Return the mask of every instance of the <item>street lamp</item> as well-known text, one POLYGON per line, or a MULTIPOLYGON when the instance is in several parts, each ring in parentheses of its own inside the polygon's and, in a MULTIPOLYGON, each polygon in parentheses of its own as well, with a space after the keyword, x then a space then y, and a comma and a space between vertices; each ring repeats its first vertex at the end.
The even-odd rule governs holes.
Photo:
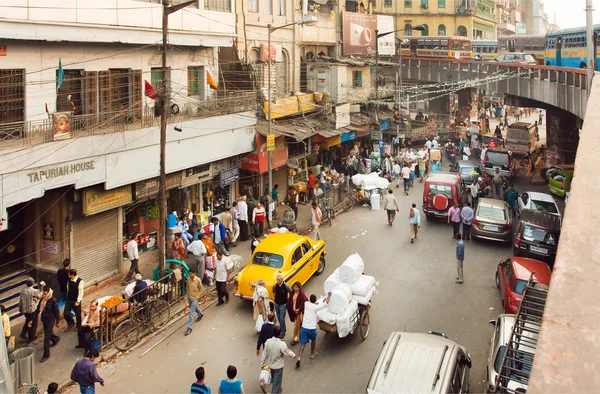
MULTIPOLYGON (((313 24, 318 21, 317 16, 306 16, 298 21, 275 27, 270 24, 267 25, 268 31, 268 105, 268 137, 272 135, 271 126, 272 121, 271 116, 272 103, 271 96, 271 33, 276 30, 295 25, 313 24)), ((273 187, 272 174, 272 152, 267 145, 268 161, 268 181, 269 193, 271 192, 273 187)))

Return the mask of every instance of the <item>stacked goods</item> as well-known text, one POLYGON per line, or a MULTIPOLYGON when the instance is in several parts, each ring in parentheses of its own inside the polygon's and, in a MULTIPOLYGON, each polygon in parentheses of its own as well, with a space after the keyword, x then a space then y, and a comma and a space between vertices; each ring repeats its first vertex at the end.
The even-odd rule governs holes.
POLYGON ((353 324, 356 318, 355 316, 358 310, 358 304, 355 300, 351 300, 347 306, 342 312, 337 315, 336 324, 337 324, 338 336, 341 338, 345 337, 351 333, 354 328, 353 324))
POLYGON ((364 263, 361 257, 356 253, 349 256, 339 268, 339 275, 343 283, 352 284, 356 282, 364 272, 364 263))
POLYGON ((378 173, 372 173, 368 175, 360 174, 352 175, 352 181, 355 186, 358 186, 365 190, 382 189, 387 189, 391 183, 387 179, 379 177, 378 173))
POLYGON ((352 298, 352 290, 348 284, 342 283, 337 286, 331 291, 331 295, 328 303, 328 307, 329 311, 335 314, 341 313, 347 306, 350 302, 352 298))
POLYGON ((318 319, 328 324, 332 325, 336 324, 337 318, 338 315, 334 313, 330 312, 328 308, 323 308, 317 312, 318 319))
POLYGON ((331 291, 338 285, 342 283, 343 283, 339 275, 339 268, 337 268, 325 281, 324 286, 325 294, 327 294, 331 291))

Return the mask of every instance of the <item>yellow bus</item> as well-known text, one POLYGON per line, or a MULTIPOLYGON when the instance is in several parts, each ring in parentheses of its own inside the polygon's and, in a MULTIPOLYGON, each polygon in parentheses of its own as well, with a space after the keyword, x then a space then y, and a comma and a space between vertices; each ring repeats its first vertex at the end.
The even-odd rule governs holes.
POLYGON ((436 58, 441 58, 471 60, 471 41, 468 37, 456 36, 404 36, 402 37, 396 37, 401 41, 400 50, 403 57, 436 58))

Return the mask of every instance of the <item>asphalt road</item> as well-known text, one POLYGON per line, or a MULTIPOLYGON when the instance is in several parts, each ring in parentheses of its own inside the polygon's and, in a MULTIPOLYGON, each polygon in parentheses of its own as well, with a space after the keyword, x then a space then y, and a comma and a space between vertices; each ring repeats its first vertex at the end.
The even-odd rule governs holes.
MULTIPOLYGON (((497 262, 511 255, 510 245, 475 240, 466 242, 465 284, 455 284, 455 242, 451 237, 451 226, 441 221, 423 220, 417 243, 410 245, 407 215, 412 201, 420 207, 423 185, 417 182, 408 197, 398 189, 394 189, 401 208, 393 228, 388 227, 385 213, 358 206, 350 213, 340 215, 334 219, 333 226, 320 229, 327 246, 327 266, 324 274, 309 281, 304 289, 307 294, 323 294, 323 281, 351 253, 358 252, 365 261, 367 274, 377 277, 379 293, 372 298, 370 335, 363 343, 358 334, 344 339, 318 332, 319 357, 311 361, 306 353, 300 370, 294 370, 294 360, 287 359, 284 371, 284 391, 289 392, 314 393, 364 393, 374 364, 385 340, 392 331, 426 332, 430 330, 440 331, 468 348, 473 364, 470 381, 471 392, 483 392, 489 340, 493 329, 486 323, 503 311, 494 277, 497 262)), ((203 365, 207 371, 206 383, 216 392, 229 364, 236 365, 247 393, 260 391, 257 381, 260 367, 259 359, 255 353, 257 335, 254 330, 251 305, 233 298, 228 305, 208 308, 201 323, 194 323, 194 330, 190 336, 184 337, 184 320, 179 322, 144 346, 100 368, 99 372, 106 382, 106 387, 96 387, 99 393, 189 392, 196 367, 203 365), (172 333, 170 337, 155 346, 160 339, 172 333)), ((544 187, 532 187, 516 184, 518 191, 534 190, 543 191, 544 187)), ((292 336, 288 333, 285 341, 289 343, 292 336)))

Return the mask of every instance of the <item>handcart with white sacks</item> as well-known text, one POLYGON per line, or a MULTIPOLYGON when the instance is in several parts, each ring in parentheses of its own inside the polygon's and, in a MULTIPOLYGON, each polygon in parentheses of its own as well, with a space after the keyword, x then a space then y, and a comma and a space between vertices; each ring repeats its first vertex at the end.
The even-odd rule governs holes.
MULTIPOLYGON (((373 201, 379 201, 380 190, 388 189, 390 182, 385 178, 380 177, 378 173, 374 172, 367 175, 363 174, 357 174, 352 176, 351 179, 354 186, 353 192, 346 196, 342 202, 342 208, 345 212, 349 212, 357 204, 365 206, 372 205, 373 201)), ((378 210, 379 206, 375 209, 378 210)))
POLYGON ((330 294, 327 307, 320 310, 317 314, 319 321, 319 328, 327 333, 337 333, 340 339, 359 331, 362 340, 366 339, 369 333, 370 325, 370 318, 369 314, 372 296, 377 293, 375 278, 364 274, 364 263, 361 257, 356 253, 347 258, 344 263, 327 278, 324 284, 325 294, 330 294))

